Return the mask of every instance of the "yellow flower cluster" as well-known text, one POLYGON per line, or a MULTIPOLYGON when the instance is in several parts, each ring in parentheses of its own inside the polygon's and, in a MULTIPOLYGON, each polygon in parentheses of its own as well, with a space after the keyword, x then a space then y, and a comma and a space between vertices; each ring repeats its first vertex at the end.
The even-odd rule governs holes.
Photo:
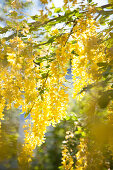
POLYGON ((72 49, 75 53, 74 57, 73 55, 72 66, 72 70, 74 86, 75 93, 74 94, 74 98, 83 88, 83 87, 87 86, 87 85, 97 81, 102 77, 102 70, 99 70, 98 63, 104 62, 108 61, 109 63, 112 59, 112 55, 111 57, 110 55, 108 60, 108 54, 107 49, 105 53, 105 49, 106 49, 105 43, 100 43, 97 32, 98 25, 94 19, 93 21, 91 14, 88 14, 87 19, 82 18, 82 17, 78 20, 78 24, 74 27, 74 34, 72 35, 77 41, 78 42, 72 45, 72 49))
MULTIPOLYGON (((63 85, 66 73, 67 73, 66 64, 70 61, 66 59, 67 57, 67 53, 66 51, 63 47, 60 52, 60 50, 56 48, 56 52, 55 59, 50 63, 49 71, 46 76, 49 76, 44 79, 38 79, 36 83, 35 79, 37 76, 37 75, 40 71, 40 69, 44 71, 47 63, 46 62, 41 64, 39 69, 39 67, 35 68, 36 74, 36 77, 35 77, 34 73, 30 76, 31 72, 27 75, 32 78, 28 80, 28 79, 24 80, 23 86, 25 91, 24 96, 25 96, 25 100, 23 100, 22 109, 27 112, 29 109, 30 111, 30 118, 31 116, 30 124, 28 120, 28 125, 29 129, 25 130, 25 142, 22 153, 20 154, 19 158, 20 164, 22 161, 22 165, 26 166, 26 162, 27 162, 32 159, 31 158, 33 154, 33 150, 37 147, 35 146, 40 146, 44 140, 44 136, 46 132, 48 126, 52 124, 54 126, 60 120, 64 117, 66 116, 66 112, 68 101, 68 95, 66 92, 66 87, 63 85), (39 95, 39 91, 36 90, 36 88, 43 90, 41 95, 39 95), (34 80, 34 84, 33 86, 33 82, 34 80)), ((40 77, 40 74, 38 76, 40 77)), ((69 47, 64 47, 67 48, 69 47)))
POLYGON ((2 98, 0 104, 0 120, 1 120, 5 119, 3 118, 4 114, 3 116, 3 110, 5 106, 5 99, 2 98))
POLYGON ((18 159, 21 166, 25 169, 31 159, 33 155, 33 151, 36 147, 41 145, 44 140, 44 136, 46 132, 48 126, 52 124, 53 126, 61 120, 66 115, 66 111, 68 102, 68 95, 66 92, 66 88, 64 84, 65 76, 67 72, 67 66, 69 62, 69 57, 67 52, 69 48, 69 45, 63 45, 62 43, 65 37, 60 37, 55 43, 55 47, 54 56, 51 61, 50 53, 53 53, 53 48, 48 51, 47 47, 38 52, 32 48, 32 43, 33 45, 32 39, 25 43, 22 39, 17 36, 10 40, 8 45, 3 42, 5 47, 5 53, 3 58, 7 55, 7 63, 5 68, 1 67, 0 74, 0 86, 1 94, 0 115, 0 119, 3 119, 2 111, 6 104, 6 109, 10 109, 13 105, 16 109, 20 106, 22 107, 22 111, 27 117, 30 113, 30 121, 29 118, 25 126, 25 137, 24 142, 21 153, 19 155, 18 159), (46 60, 42 61, 38 64, 34 62, 36 58, 41 59, 42 58, 47 55, 46 60), (34 51, 35 57, 33 54, 34 51))
POLYGON ((82 170, 86 169, 87 165, 87 141, 83 138, 80 139, 80 144, 78 146, 79 151, 77 152, 76 157, 77 158, 76 167, 75 169, 78 170, 82 170))
MULTIPOLYGON (((113 139, 111 131, 112 131, 113 119, 113 111, 112 100, 106 107, 107 111, 104 110, 104 115, 105 113, 109 116, 103 118, 106 119, 106 124, 102 123, 102 119, 99 120, 99 113, 103 115, 102 110, 100 110, 99 105, 100 92, 107 90, 111 90, 112 92, 111 85, 109 82, 103 90, 102 84, 98 84, 99 80, 102 81, 103 75, 103 70, 99 68, 99 64, 107 63, 111 65, 112 61, 112 55, 107 48, 103 36, 101 40, 99 36, 97 30, 99 27, 97 23, 93 18, 91 14, 86 12, 85 15, 87 18, 82 17, 77 21, 77 25, 73 28, 73 32, 72 37, 76 42, 71 44, 70 47, 73 54, 72 63, 72 70, 73 78, 74 92, 73 96, 74 98, 82 91, 84 87, 86 87, 90 84, 97 82, 97 86, 90 91, 90 97, 88 97, 86 103, 84 103, 84 109, 85 107, 84 113, 87 118, 86 123, 89 134, 85 138, 81 138, 80 143, 78 147, 78 151, 76 155, 77 160, 75 169, 79 170, 96 168, 97 169, 102 169, 104 165, 104 153, 103 153, 105 145, 105 140, 109 146, 109 150, 113 151, 113 139), (110 132, 108 135, 108 131, 110 132)), ((63 156, 64 164, 65 165, 68 159, 68 155, 66 147, 63 152, 63 156)), ((78 99, 80 100, 82 95, 78 95, 78 99)), ((105 102, 103 101, 103 102, 105 106, 105 102)), ((83 95, 86 93, 82 93, 83 95)))
POLYGON ((68 153, 68 150, 64 144, 62 152, 62 170, 74 170, 73 165, 74 164, 72 156, 68 153))

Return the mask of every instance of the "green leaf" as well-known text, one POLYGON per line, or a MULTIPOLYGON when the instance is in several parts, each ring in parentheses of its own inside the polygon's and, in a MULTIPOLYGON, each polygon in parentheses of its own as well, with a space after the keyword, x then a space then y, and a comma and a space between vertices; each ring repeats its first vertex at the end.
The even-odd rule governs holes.
POLYGON ((30 109, 25 113, 24 118, 26 118, 30 113, 31 109, 30 109))
POLYGON ((106 92, 112 100, 113 98, 113 90, 110 90, 106 91, 106 92))
POLYGON ((24 17, 25 16, 22 15, 18 16, 18 19, 23 19, 24 17))
POLYGON ((44 89, 42 89, 39 93, 40 95, 44 94, 44 89))
POLYGON ((101 7, 97 7, 97 10, 100 11, 103 9, 101 7))
POLYGON ((51 9, 54 9, 55 7, 54 3, 52 3, 52 5, 51 9))
POLYGON ((77 56, 79 56, 75 51, 74 49, 71 53, 77 56))
POLYGON ((85 132, 81 132, 81 133, 84 138, 85 135, 86 137, 85 132))
POLYGON ((77 135, 81 133, 79 131, 75 131, 76 136, 77 135))
POLYGON ((14 10, 11 14, 10 12, 10 16, 15 17, 15 19, 18 15, 19 14, 15 11, 14 10))
POLYGON ((42 75, 41 73, 42 79, 47 78, 48 74, 49 73, 42 73, 42 75))
POLYGON ((66 116, 66 119, 67 121, 70 120, 70 116, 66 116))
POLYGON ((113 21, 112 21, 108 24, 111 26, 113 26, 113 21))
POLYGON ((65 22, 67 19, 65 15, 63 16, 59 16, 61 17, 56 18, 56 23, 65 22))
POLYGON ((109 65, 106 70, 106 71, 102 73, 103 77, 105 77, 105 78, 110 74, 112 73, 110 72, 112 68, 113 67, 109 65))
POLYGON ((50 66, 51 65, 47 65, 46 68, 49 68, 50 66))
POLYGON ((32 19, 36 21, 39 19, 39 15, 38 15, 31 16, 32 19))
POLYGON ((0 34, 6 33, 10 28, 11 27, 6 26, 8 27, 0 27, 0 34))
POLYGON ((51 59, 51 58, 47 60, 50 62, 54 60, 53 58, 51 59))
POLYGON ((54 41, 56 37, 57 36, 54 36, 50 38, 47 42, 47 43, 51 43, 54 42, 54 41))
POLYGON ((72 44, 78 43, 77 42, 75 39, 73 42, 72 40, 72 44))
POLYGON ((19 114, 24 114, 24 112, 20 112, 19 114))
POLYGON ((61 12, 61 8, 55 8, 54 13, 60 13, 61 12))
POLYGON ((34 61, 34 63, 40 66, 40 63, 48 59, 47 58, 46 56, 42 57, 37 58, 39 57, 37 57, 34 61))
POLYGON ((107 63, 103 62, 100 62, 96 64, 100 67, 107 66, 107 63))

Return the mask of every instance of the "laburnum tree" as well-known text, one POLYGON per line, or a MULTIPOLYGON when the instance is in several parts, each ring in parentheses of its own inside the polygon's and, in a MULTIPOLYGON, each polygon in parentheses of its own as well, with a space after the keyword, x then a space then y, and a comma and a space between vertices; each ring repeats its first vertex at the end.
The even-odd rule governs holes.
POLYGON ((45 140, 45 135, 48 126, 52 125, 55 126, 61 119, 65 118, 68 105, 68 87, 65 83, 66 79, 67 69, 71 67, 73 78, 73 99, 75 97, 80 106, 81 118, 74 128, 75 132, 68 132, 66 136, 66 140, 70 140, 75 147, 76 152, 73 154, 74 147, 71 148, 68 141, 63 145, 62 156, 62 164, 61 169, 69 170, 78 169, 85 169, 89 170, 94 169, 107 169, 112 167, 113 143, 113 137, 112 133, 113 129, 113 107, 112 103, 113 95, 112 85, 113 77, 113 24, 112 18, 113 12, 113 2, 111 1, 107 4, 99 7, 90 0, 79 3, 75 0, 64 0, 62 8, 56 8, 53 3, 46 0, 42 0, 42 9, 37 9, 37 14, 33 16, 28 14, 25 9, 30 5, 31 1, 7 0, 1 3, 1 12, 2 14, 0 18, 1 22, 0 32, 1 36, 0 41, 0 112, 1 127, 5 117, 6 111, 13 107, 21 109, 24 115, 26 124, 24 125, 25 137, 23 147, 19 148, 18 159, 20 169, 29 169, 35 147, 41 145, 45 140), (76 135, 80 135, 79 136, 76 141, 76 135), (105 24, 104 28, 100 27, 105 24))

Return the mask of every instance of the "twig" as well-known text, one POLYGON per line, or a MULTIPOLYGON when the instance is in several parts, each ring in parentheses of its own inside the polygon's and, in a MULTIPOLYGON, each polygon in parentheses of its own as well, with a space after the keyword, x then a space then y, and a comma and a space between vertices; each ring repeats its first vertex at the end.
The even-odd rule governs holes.
POLYGON ((73 28, 75 27, 77 23, 76 19, 73 21, 75 21, 72 28, 71 29, 67 39, 64 46, 65 46, 68 40, 73 32, 73 28))

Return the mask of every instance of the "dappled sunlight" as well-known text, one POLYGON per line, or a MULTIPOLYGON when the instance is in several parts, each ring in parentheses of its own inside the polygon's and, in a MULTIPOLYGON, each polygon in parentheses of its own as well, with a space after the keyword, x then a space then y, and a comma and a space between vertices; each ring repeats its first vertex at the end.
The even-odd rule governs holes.
MULTIPOLYGON (((60 154, 56 152, 56 154, 60 155, 57 168, 64 170, 84 169, 91 170, 112 169, 113 141, 113 137, 112 133, 113 127, 113 76, 113 21, 110 19, 113 14, 113 2, 111 1, 107 4, 99 7, 90 0, 80 2, 76 0, 64 0, 61 7, 56 8, 55 5, 47 0, 40 0, 40 7, 37 11, 36 15, 29 15, 29 8, 32 7, 32 1, 11 0, 0 4, 3 8, 1 11, 2 15, 0 19, 3 24, 0 28, 0 32, 1 36, 0 41, 0 126, 0 161, 4 169, 6 161, 8 164, 7 169, 14 166, 18 169, 25 170, 36 168, 40 169, 39 163, 44 161, 38 161, 37 155, 42 159, 37 152, 37 148, 45 147, 48 152, 50 145, 46 146, 45 142, 48 135, 53 127, 57 129, 58 133, 57 137, 60 143, 56 148, 60 147, 60 154), (20 126, 23 125, 23 132, 20 132, 20 126), (61 142, 62 144, 62 159, 61 156, 61 142), (20 114, 23 115, 22 121, 20 118, 20 114), (101 25, 106 25, 102 30, 101 25), (60 131, 56 128, 60 127, 60 131), (69 77, 72 77, 69 82, 69 77), (69 69, 71 73, 69 76, 69 69), (71 125, 68 126, 69 121, 71 125), (61 127, 61 122, 63 126, 61 127), (61 134, 65 132, 66 134, 61 134)), ((56 168, 53 164, 47 163, 51 167, 49 170, 56 168)), ((43 169, 46 167, 42 165, 43 169)), ((55 131, 52 135, 54 136, 55 131)))

